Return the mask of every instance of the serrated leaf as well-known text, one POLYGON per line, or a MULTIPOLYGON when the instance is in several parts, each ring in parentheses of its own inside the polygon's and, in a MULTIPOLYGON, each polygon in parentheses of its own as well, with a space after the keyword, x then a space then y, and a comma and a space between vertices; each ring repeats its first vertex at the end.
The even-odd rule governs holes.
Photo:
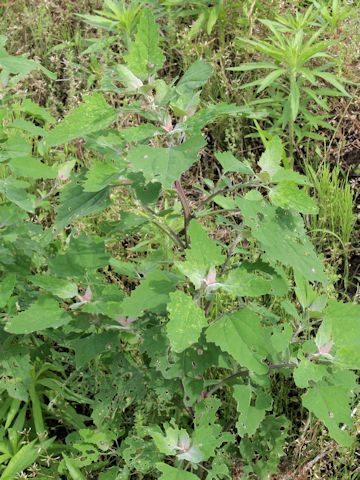
POLYGON ((269 197, 273 205, 286 209, 290 208, 304 214, 314 214, 318 213, 318 208, 314 199, 309 196, 304 190, 299 188, 294 182, 288 181, 283 181, 270 190, 269 197))
POLYGON ((288 291, 288 284, 280 274, 274 269, 265 263, 259 261, 252 264, 248 262, 244 262, 238 267, 232 270, 222 283, 223 288, 233 295, 241 297, 245 296, 254 297, 270 294, 282 296, 288 291))
POLYGON ((147 8, 142 11, 139 21, 136 35, 134 41, 130 44, 128 53, 124 57, 129 69, 142 80, 153 74, 161 68, 165 59, 162 51, 159 46, 159 30, 153 14, 150 9, 147 8))
POLYGON ((172 347, 175 352, 179 353, 189 347, 197 341, 203 328, 208 324, 203 310, 196 304, 192 298, 181 291, 170 293, 170 302, 167 306, 170 319, 168 322, 166 327, 169 340, 172 347))
POLYGON ((199 133, 205 126, 223 117, 230 116, 242 116, 252 118, 262 118, 265 116, 265 112, 260 113, 256 113, 248 107, 238 106, 233 104, 221 103, 216 104, 210 104, 200 110, 186 120, 184 124, 186 130, 195 134, 199 133))
POLYGON ((180 175, 193 165, 197 161, 197 157, 200 150, 206 143, 200 135, 192 138, 179 146, 166 148, 157 148, 144 145, 140 145, 131 149, 128 153, 127 159, 132 167, 136 171, 142 171, 146 182, 152 182, 156 181, 161 182, 164 188, 171 189, 174 181, 178 179, 180 175))
POLYGON ((57 328, 70 322, 72 318, 64 311, 59 306, 57 301, 49 297, 39 297, 28 309, 10 318, 5 327, 6 331, 13 334, 28 334, 37 331, 42 331, 48 328, 57 328))
POLYGON ((313 387, 306 392, 302 397, 303 406, 316 415, 324 424, 329 431, 329 434, 341 445, 345 447, 350 447, 354 441, 347 431, 342 430, 341 427, 344 423, 350 429, 354 423, 351 417, 350 401, 352 396, 348 386, 339 385, 333 386, 322 384, 313 387))
POLYGON ((235 172, 242 173, 247 175, 251 175, 254 173, 250 166, 246 163, 237 159, 231 152, 218 152, 214 154, 216 158, 220 163, 223 168, 224 173, 229 172, 235 172))
POLYGON ((90 167, 86 174, 86 179, 83 185, 84 192, 98 192, 117 181, 118 180, 121 169, 115 165, 107 163, 97 160, 95 160, 90 167))
POLYGON ((188 231, 191 247, 186 250, 186 261, 182 262, 176 262, 177 268, 186 276, 190 279, 197 289, 201 287, 210 269, 211 268, 222 264, 225 259, 221 252, 221 248, 215 241, 210 239, 205 229, 196 221, 192 220, 189 225, 188 231))
POLYGON ((233 388, 233 395, 237 403, 237 410, 239 413, 239 418, 236 424, 237 431, 240 436, 248 435, 250 436, 254 435, 256 431, 265 417, 266 411, 271 409, 272 403, 272 399, 261 390, 256 390, 250 385, 235 385, 233 388), (255 392, 256 400, 253 406, 252 404, 252 397, 255 392))
POLYGON ((301 185, 311 185, 311 183, 307 177, 293 170, 286 169, 281 167, 281 168, 277 170, 275 174, 272 176, 271 181, 273 183, 278 183, 286 181, 293 182, 296 184, 301 185))
POLYGON ((108 104, 102 94, 98 93, 94 93, 85 97, 82 104, 71 111, 60 123, 47 133, 43 141, 44 146, 48 148, 67 143, 75 139, 84 137, 94 132, 104 129, 114 122, 117 116, 117 111, 108 104))
POLYGON ((330 341, 333 342, 331 353, 334 358, 334 362, 345 368, 356 369, 360 369, 360 306, 355 304, 346 304, 330 300, 328 305, 323 314, 323 321, 317 333, 316 340, 318 347, 330 341))
POLYGON ((192 447, 200 452, 200 461, 205 461, 214 456, 216 451, 223 443, 232 441, 232 435, 226 432, 223 432, 222 426, 218 423, 217 412, 220 407, 221 403, 218 398, 206 398, 206 399, 195 405, 195 428, 192 437, 192 447))
POLYGON ((316 364, 305 358, 304 358, 294 370, 293 375, 295 383, 299 388, 308 388, 310 383, 318 383, 323 379, 327 372, 327 366, 325 365, 316 364))
POLYGON ((230 354, 240 365, 260 375, 268 373, 268 367, 261 361, 266 357, 268 348, 267 348, 270 338, 268 330, 261 325, 261 321, 257 314, 247 307, 232 314, 223 317, 207 329, 206 334, 207 340, 216 344, 223 351, 230 354))
POLYGON ((272 263, 277 261, 298 271, 309 281, 316 281, 327 282, 322 263, 316 254, 314 248, 306 234, 303 221, 299 214, 293 211, 286 210, 270 205, 259 194, 255 193, 241 198, 237 197, 236 202, 240 209, 244 217, 244 223, 251 228, 252 236, 259 242, 261 247, 266 253, 266 260, 272 263))

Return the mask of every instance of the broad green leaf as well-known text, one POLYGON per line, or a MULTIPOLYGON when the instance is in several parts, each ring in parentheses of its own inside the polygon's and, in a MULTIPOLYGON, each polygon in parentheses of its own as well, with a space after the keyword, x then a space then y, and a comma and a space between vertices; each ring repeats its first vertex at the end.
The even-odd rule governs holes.
POLYGON ((56 119, 50 114, 46 108, 40 106, 29 99, 25 99, 22 103, 20 107, 21 111, 37 119, 39 119, 51 124, 56 122, 56 119))
POLYGON ((222 283, 223 288, 234 296, 243 297, 247 296, 251 297, 255 297, 269 294, 282 296, 286 294, 288 290, 288 284, 280 274, 274 269, 265 263, 259 261, 252 264, 244 261, 240 266, 232 270, 222 283))
POLYGON ((67 299, 72 298, 78 295, 78 288, 76 284, 63 279, 47 275, 37 274, 30 277, 30 280, 32 284, 45 290, 53 295, 57 296, 63 299, 67 299))
POLYGON ((263 174, 264 171, 269 177, 271 180, 281 167, 281 163, 284 155, 284 148, 280 138, 281 137, 275 136, 267 143, 265 151, 261 156, 259 161, 259 165, 263 174))
POLYGON ((134 74, 142 80, 158 71, 163 65, 165 58, 159 46, 159 29, 156 23, 155 18, 152 12, 149 8, 145 8, 141 13, 135 38, 129 47, 129 51, 124 57, 127 64, 132 73, 134 74))
POLYGON ((73 221, 85 216, 103 211, 105 209, 110 205, 109 193, 109 189, 105 188, 97 192, 86 192, 74 181, 66 186, 60 195, 60 200, 59 205, 55 208, 56 214, 55 226, 60 230, 68 225, 73 221))
POLYGON ((72 238, 68 249, 63 254, 59 254, 49 260, 49 269, 52 274, 62 277, 82 277, 87 271, 94 271, 109 264, 110 259, 110 255, 106 252, 104 240, 94 237, 87 236, 85 233, 77 237, 72 238))
POLYGON ((350 404, 352 395, 348 385, 338 385, 332 386, 324 384, 320 384, 313 387, 306 392, 302 397, 303 406, 316 415, 324 424, 329 431, 330 436, 344 447, 350 447, 354 441, 347 431, 341 429, 341 425, 346 425, 349 430, 353 425, 353 421, 351 417, 351 411, 350 404))
POLYGON ((145 311, 151 311, 156 313, 163 312, 169 300, 169 295, 175 288, 175 281, 173 277, 165 272, 159 271, 153 271, 146 276, 144 280, 133 290, 130 296, 124 299, 124 300, 119 306, 119 315, 124 315, 128 317, 138 317, 144 314, 145 311))
POLYGON ((191 244, 190 248, 186 250, 186 260, 183 262, 177 262, 176 265, 181 272, 190 279, 197 289, 201 287, 210 269, 223 263, 225 259, 221 252, 221 248, 214 240, 210 239, 205 229, 196 221, 192 220, 189 225, 188 232, 191 244))
POLYGON ((23 119, 15 119, 8 127, 13 128, 27 132, 33 137, 44 136, 47 132, 42 128, 35 125, 31 122, 23 119))
POLYGON ((238 106, 233 104, 221 103, 207 105, 185 121, 184 125, 187 131, 197 134, 207 125, 223 117, 232 116, 242 116, 252 118, 262 118, 266 115, 264 112, 260 113, 256 113, 250 108, 246 106, 238 106))
POLYGON ((304 175, 300 174, 297 172, 293 170, 287 169, 280 167, 272 177, 271 180, 272 183, 291 182, 292 182, 299 185, 311 185, 311 183, 309 179, 304 175))
POLYGON ((260 428, 253 437, 249 438, 245 436, 241 439, 240 446, 240 453, 246 464, 245 471, 254 474, 261 480, 266 480, 277 472, 280 459, 284 454, 284 450, 287 433, 290 426, 288 421, 284 416, 276 417, 268 415, 263 421, 260 428))
POLYGON ((0 180, 0 192, 7 197, 10 201, 18 206, 22 209, 28 212, 33 213, 35 212, 36 204, 36 198, 25 190, 30 186, 27 182, 17 180, 10 176, 4 180, 0 180))
POLYGON ((3 49, 0 53, 0 67, 8 74, 19 75, 23 77, 29 74, 35 70, 40 70, 47 76, 53 80, 57 79, 56 74, 51 72, 33 60, 27 58, 23 56, 16 56, 8 55, 3 49))
POLYGON ((1 279, 0 284, 0 308, 4 308, 13 292, 16 282, 16 275, 13 273, 8 273, 1 279))
POLYGON ((61 122, 48 132, 43 141, 45 147, 48 148, 67 143, 75 139, 84 137, 94 132, 104 129, 114 122, 117 116, 117 111, 107 103, 102 94, 98 93, 93 93, 83 98, 83 103, 70 112, 61 122))
POLYGON ((119 338, 112 332, 103 332, 99 333, 93 333, 83 338, 80 338, 73 340, 68 341, 67 343, 75 352, 75 364, 77 368, 81 368, 88 363, 88 362, 104 352, 107 351, 115 345, 113 344, 118 344, 119 338))
POLYGON ((159 476, 159 480, 198 480, 197 476, 189 472, 182 470, 180 470, 167 464, 163 463, 158 463, 157 462, 156 467, 162 474, 160 478, 159 476))
MULTIPOLYGON (((201 457, 201 461, 208 460, 215 455, 216 449, 220 447, 223 443, 233 441, 232 435, 226 432, 223 432, 223 428, 218 422, 217 411, 219 410, 221 403, 218 398, 207 398, 196 404, 195 409, 195 425, 194 432, 192 436, 192 447, 195 452, 199 450, 201 457)), ((180 460, 183 457, 178 455, 180 460)), ((191 457, 188 458, 191 462, 191 457)))
POLYGON ((334 361, 339 365, 345 368, 356 369, 360 369, 360 306, 355 304, 350 303, 346 304, 330 300, 328 305, 323 314, 323 321, 318 331, 316 338, 316 342, 319 348, 324 344, 332 341, 333 345, 330 353, 334 357, 334 361))
POLYGON ((200 135, 192 138, 179 146, 166 148, 151 147, 144 145, 139 145, 129 150, 127 158, 133 170, 138 171, 142 171, 145 178, 146 182, 150 182, 159 181, 166 188, 170 189, 175 180, 179 178, 181 174, 193 165, 197 161, 197 157, 200 150, 206 143, 200 135))
POLYGON ((176 87, 177 90, 183 92, 189 91, 193 91, 200 88, 206 84, 213 72, 213 67, 209 64, 201 60, 196 60, 186 71, 177 84, 176 87))
POLYGON ((171 345, 174 351, 179 353, 197 342, 202 330, 207 324, 207 320, 203 311, 194 301, 190 296, 181 291, 170 293, 170 302, 167 306, 170 319, 167 324, 166 328, 168 337, 171 345))
POLYGON ((303 221, 299 214, 293 211, 286 210, 270 205, 257 193, 253 192, 253 194, 248 194, 241 198, 237 197, 236 201, 244 217, 244 223, 251 228, 252 236, 259 242, 261 247, 266 254, 266 260, 272 264, 275 262, 279 262, 298 271, 309 281, 319 281, 326 284, 327 280, 323 270, 323 266, 316 254, 314 248, 306 234, 303 221))
POLYGON ((272 403, 272 399, 261 390, 256 390, 249 385, 235 385, 233 388, 233 395, 237 403, 237 410, 239 413, 239 417, 236 426, 239 435, 242 436, 247 435, 251 436, 254 435, 259 426, 265 417, 266 411, 271 409, 272 403), (252 406, 252 397, 255 392, 256 400, 252 406))
POLYGON ((255 174, 254 173, 250 166, 246 162, 238 160, 231 152, 218 152, 214 154, 216 158, 220 163, 223 168, 224 173, 229 172, 237 172, 249 175, 255 174))
POLYGON ((153 429, 149 429, 149 433, 153 440, 158 450, 162 453, 166 455, 175 455, 179 452, 177 450, 180 443, 190 443, 190 438, 187 432, 183 429, 179 429, 172 419, 171 425, 166 424, 164 428, 165 435, 158 426, 153 429))
POLYGON ((312 362, 306 358, 303 358, 299 364, 294 370, 293 375, 295 383, 299 388, 305 388, 309 387, 309 384, 318 383, 324 378, 327 372, 327 366, 318 364, 312 362))
POLYGON ((207 340, 216 344, 223 351, 230 354, 240 365, 259 375, 267 374, 269 368, 261 361, 266 357, 270 338, 268 330, 261 325, 260 319, 256 313, 246 308, 237 312, 223 317, 207 329, 206 336, 207 340))
POLYGON ((57 177, 57 172, 55 168, 50 166, 43 163, 38 159, 34 157, 20 157, 11 159, 9 163, 10 168, 14 174, 20 177, 29 177, 35 179, 53 179, 57 177))
POLYGON ((86 180, 83 185, 84 192, 98 192, 117 181, 119 177, 119 173, 121 169, 115 165, 107 163, 97 160, 95 160, 89 169, 86 174, 86 180))
POLYGON ((309 196, 304 190, 299 188, 294 182, 288 181, 282 181, 270 190, 269 197, 273 205, 286 209, 293 209, 304 214, 314 214, 318 213, 318 208, 314 199, 309 196))
POLYGON ((38 298, 28 309, 10 318, 5 327, 6 331, 13 334, 28 334, 37 331, 42 331, 48 328, 57 328, 70 322, 72 318, 64 311, 59 306, 57 301, 49 297, 42 296, 38 298))

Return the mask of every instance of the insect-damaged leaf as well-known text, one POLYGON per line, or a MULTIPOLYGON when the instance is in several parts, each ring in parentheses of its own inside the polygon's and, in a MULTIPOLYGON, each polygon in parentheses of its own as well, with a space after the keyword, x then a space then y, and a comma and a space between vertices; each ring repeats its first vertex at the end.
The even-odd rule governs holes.
POLYGON ((351 371, 337 371, 330 380, 331 384, 323 382, 312 387, 302 396, 302 400, 303 406, 316 415, 322 421, 329 431, 329 434, 341 445, 345 447, 350 447, 354 440, 346 430, 350 429, 353 425, 353 420, 351 416, 351 402, 352 394, 357 388, 356 381, 356 377, 351 371), (347 428, 343 430, 342 426, 347 428))
POLYGON ((272 263, 277 261, 298 271, 309 281, 319 281, 325 283, 327 282, 322 263, 317 256, 313 246, 306 234, 303 221, 300 215, 296 212, 282 209, 268 204, 258 192, 252 192, 244 197, 236 197, 236 202, 240 209, 243 215, 245 224, 250 227, 252 235, 259 242, 261 247, 266 254, 266 260, 272 263))
POLYGON ((236 424, 237 430, 240 436, 248 435, 252 435, 254 434, 265 417, 266 411, 271 409, 272 403, 272 398, 263 391, 259 389, 255 389, 250 385, 235 385, 233 388, 233 395, 237 403, 237 409, 239 413, 239 418, 236 424), (255 395, 256 399, 255 403, 252 406, 252 396, 255 395))

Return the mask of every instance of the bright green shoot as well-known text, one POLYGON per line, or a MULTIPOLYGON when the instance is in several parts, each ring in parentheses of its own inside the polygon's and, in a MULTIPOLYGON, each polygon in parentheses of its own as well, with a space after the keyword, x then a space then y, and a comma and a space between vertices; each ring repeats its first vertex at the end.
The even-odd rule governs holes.
POLYGON ((323 138, 315 131, 319 128, 331 128, 325 120, 329 107, 326 98, 332 96, 349 96, 338 77, 329 71, 332 64, 323 62, 331 58, 327 51, 332 42, 322 39, 323 29, 307 28, 312 25, 313 12, 310 8, 303 16, 299 15, 292 20, 287 17, 277 17, 276 21, 260 20, 271 32, 266 40, 252 40, 245 38, 239 38, 240 46, 247 45, 264 55, 265 61, 246 63, 229 69, 236 72, 245 72, 258 71, 261 76, 255 80, 245 84, 241 88, 248 88, 255 87, 255 99, 249 104, 267 106, 271 122, 271 127, 276 133, 287 132, 289 155, 293 159, 296 138, 300 140, 307 137, 319 140, 323 138))

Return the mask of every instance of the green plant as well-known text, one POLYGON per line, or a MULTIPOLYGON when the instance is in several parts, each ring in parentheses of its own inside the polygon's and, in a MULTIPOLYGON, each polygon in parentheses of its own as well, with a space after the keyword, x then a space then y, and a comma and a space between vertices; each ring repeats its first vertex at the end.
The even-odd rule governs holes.
POLYGON ((310 28, 314 17, 311 7, 303 14, 299 14, 295 17, 290 16, 278 17, 274 20, 261 20, 262 24, 270 30, 270 34, 266 40, 251 40, 247 38, 238 39, 240 45, 248 45, 265 56, 270 57, 272 61, 261 61, 246 63, 229 69, 236 72, 245 72, 260 71, 264 73, 261 77, 242 86, 242 88, 256 87, 256 93, 260 98, 250 102, 250 105, 260 105, 268 108, 272 132, 286 132, 290 159, 293 160, 295 142, 307 137, 317 140, 322 140, 322 136, 317 131, 320 127, 324 129, 332 128, 326 121, 326 114, 330 109, 326 98, 330 96, 349 96, 339 78, 329 71, 333 63, 319 63, 324 59, 331 58, 327 51, 332 42, 320 39, 325 28, 310 28), (268 96, 259 95, 267 90, 268 96), (323 86, 324 82, 332 87, 323 86))
POLYGON ((306 169, 315 189, 319 211, 318 215, 311 218, 311 227, 316 236, 319 237, 321 244, 328 245, 332 255, 337 256, 339 247, 343 257, 343 279, 346 285, 349 280, 349 261, 351 245, 351 241, 356 221, 356 216, 353 211, 354 197, 351 187, 346 178, 342 180, 339 165, 331 169, 328 163, 323 163, 316 172, 309 163, 306 165, 306 169))
MULTIPOLYGON (((329 283, 321 260, 307 235, 301 214, 317 214, 317 205, 308 194, 310 179, 290 169, 280 136, 258 130, 266 149, 255 165, 239 160, 231 152, 214 152, 219 166, 218 180, 201 184, 201 192, 190 195, 184 182, 206 145, 202 129, 221 118, 236 117, 257 118, 250 108, 221 103, 202 106, 200 92, 212 73, 212 67, 199 58, 177 79, 166 81, 160 76, 166 56, 159 46, 159 31, 151 10, 143 10, 122 64, 110 69, 101 89, 117 98, 112 107, 99 90, 91 93, 56 125, 46 119, 46 109, 32 107, 26 129, 5 123, 0 155, 10 174, 1 183, 0 222, 3 240, 0 251, 0 296, 2 345, 0 394, 8 406, 0 417, 8 424, 8 411, 13 404, 30 410, 35 429, 29 442, 45 431, 56 435, 54 450, 61 459, 40 462, 38 478, 61 475, 73 478, 125 479, 130 477, 172 479, 230 479, 232 466, 240 457, 245 478, 255 474, 264 479, 277 471, 292 426, 288 418, 274 410, 273 388, 278 375, 295 383, 296 402, 322 422, 333 439, 346 448, 354 443, 352 404, 358 392, 355 372, 360 366, 359 350, 358 305, 342 303, 329 296, 329 283), (73 160, 57 162, 57 150, 64 145, 82 140, 91 160, 86 169, 73 160), (17 142, 9 140, 10 128, 17 128, 17 142), (223 226, 227 235, 219 238, 217 226, 223 226), (39 116, 42 127, 34 125, 39 116)), ((25 461, 16 474, 30 465, 25 461)))
POLYGON ((323 2, 314 1, 313 3, 316 8, 320 13, 323 20, 325 22, 334 30, 338 27, 339 23, 343 21, 350 16, 351 10, 348 5, 344 5, 342 1, 336 0, 327 1, 321 1, 323 2))
MULTIPOLYGON (((103 29, 113 33, 118 33, 122 34, 125 47, 127 47, 136 28, 140 13, 143 7, 143 2, 137 0, 133 0, 128 4, 123 0, 104 0, 103 10, 95 10, 96 15, 82 14, 77 15, 85 21, 85 22, 92 26, 103 29)), ((116 41, 116 36, 113 40, 116 41)))

